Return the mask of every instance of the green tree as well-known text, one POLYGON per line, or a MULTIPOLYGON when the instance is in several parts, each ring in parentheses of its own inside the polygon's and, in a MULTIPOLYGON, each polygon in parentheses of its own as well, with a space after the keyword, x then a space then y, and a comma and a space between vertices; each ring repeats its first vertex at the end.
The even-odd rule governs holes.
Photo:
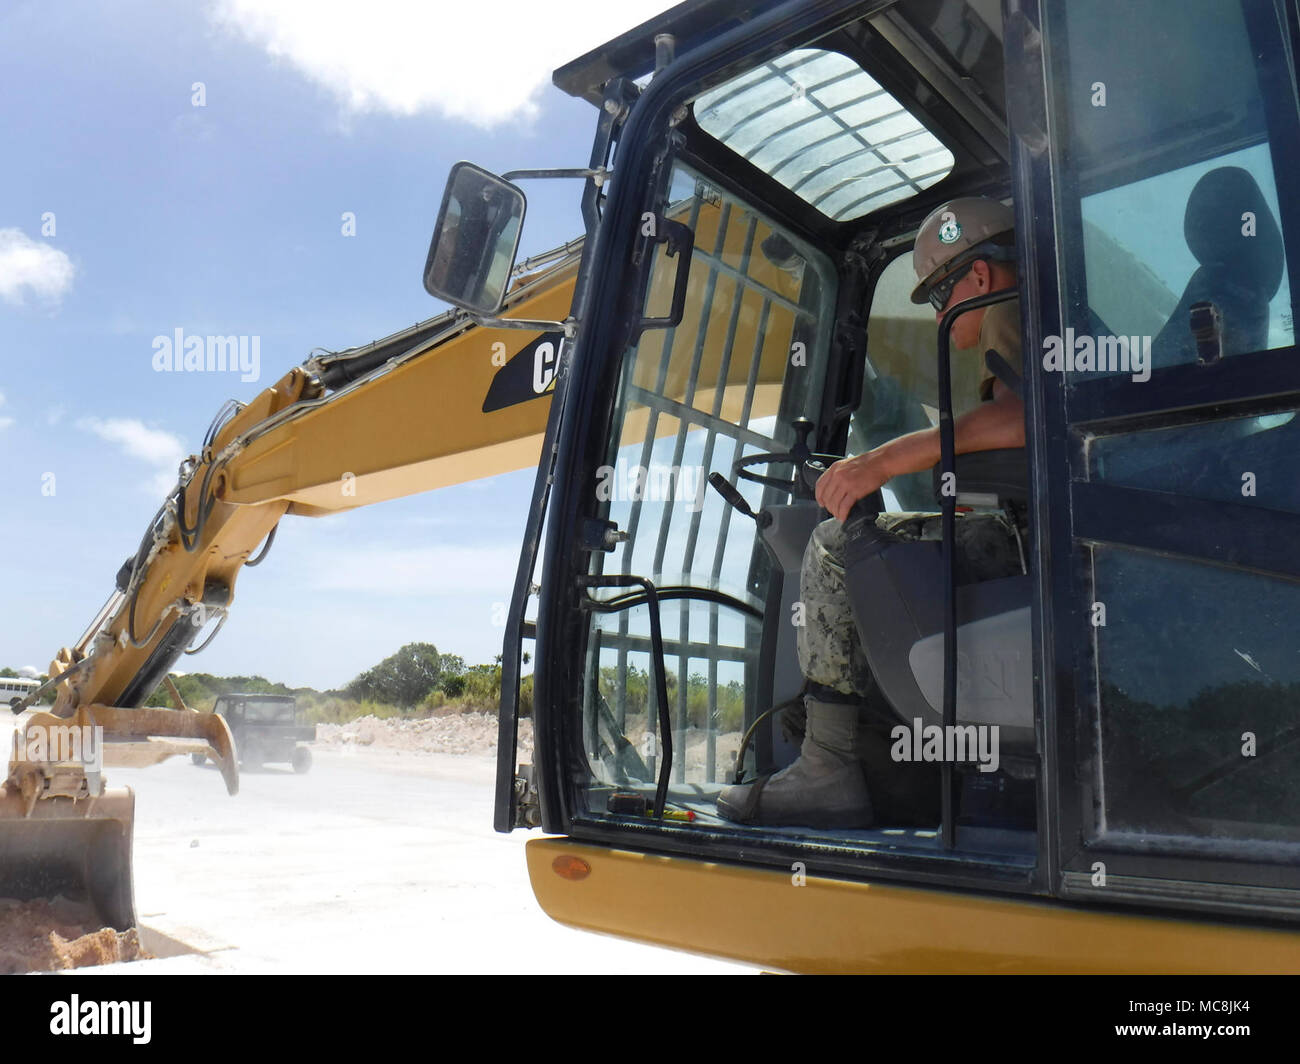
POLYGON ((466 663, 461 655, 449 654, 442 654, 439 659, 439 666, 442 676, 462 676, 467 670, 466 663))
MULTIPOLYGON (((311 691, 310 687, 293 689, 282 683, 268 680, 260 676, 242 676, 220 677, 204 673, 190 673, 172 678, 188 708, 206 712, 212 710, 217 695, 237 692, 265 694, 296 694, 311 691)), ((147 706, 176 708, 165 684, 160 684, 146 702, 147 706)))
POLYGON ((436 691, 441 692, 446 698, 455 699, 463 697, 466 690, 468 667, 461 655, 443 654, 439 659, 440 675, 436 685, 429 693, 436 691))
POLYGON ((427 643, 412 643, 404 646, 396 653, 360 675, 345 689, 349 697, 359 700, 372 700, 409 708, 419 704, 437 684, 440 676, 440 657, 435 645, 427 643))

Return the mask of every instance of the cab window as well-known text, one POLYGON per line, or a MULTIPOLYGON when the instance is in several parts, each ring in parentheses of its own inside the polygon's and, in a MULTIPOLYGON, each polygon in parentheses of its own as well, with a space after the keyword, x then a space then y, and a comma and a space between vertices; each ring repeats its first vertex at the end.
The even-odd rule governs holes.
POLYGON ((903 201, 941 181, 953 168, 954 154, 853 60, 835 51, 795 49, 698 98, 693 109, 700 128, 791 190, 830 219, 841 220, 861 217, 890 204, 903 201))
MULTIPOLYGON (((1291 201, 1300 130, 1282 5, 1263 0, 1195 0, 1137 5, 1117 0, 1049 5, 1043 33, 1056 35, 1057 120, 1065 134, 1055 148, 1068 326, 1095 346, 1096 361, 1064 368, 1072 419, 1070 508, 1080 600, 1072 616, 1082 630, 1075 662, 1081 794, 1064 805, 1081 847, 1066 864, 1081 878, 1107 846, 1123 853, 1237 856, 1269 863, 1300 839, 1293 733, 1300 702, 1300 660, 1289 634, 1300 602, 1296 571, 1283 545, 1300 533, 1300 498, 1291 469, 1297 440, 1296 398, 1279 383, 1270 352, 1293 348, 1291 201), (1102 339, 1110 337, 1145 357, 1123 366, 1101 364, 1102 339)), ((1142 875, 1279 885, 1276 870, 1147 863, 1142 875)))
POLYGON ((1271 2, 1202 0, 1137 5, 1118 0, 1095 3, 1063 5, 1054 21, 1069 39, 1069 65, 1061 67, 1067 135, 1061 143, 1062 172, 1071 186, 1065 212, 1083 251, 1083 268, 1072 289, 1083 297, 1075 305, 1072 324, 1077 333, 1127 338, 1149 363, 1134 369, 1099 355, 1069 372, 1072 382, 1125 372, 1138 381, 1163 368, 1198 361, 1192 313, 1198 303, 1214 304, 1221 357, 1290 346, 1295 340, 1276 171, 1280 161, 1293 170, 1295 145, 1287 143, 1271 110, 1296 111, 1277 10, 1271 2))
MULTIPOLYGON (((817 408, 834 314, 835 274, 829 258, 775 223, 734 192, 722 190, 681 162, 672 171, 666 216, 692 228, 694 243, 684 314, 676 328, 645 330, 625 355, 606 460, 592 486, 603 518, 615 522, 626 537, 612 553, 593 553, 591 576, 639 575, 672 590, 658 605, 671 734, 665 737, 659 722, 649 603, 592 608, 583 728, 590 808, 603 813, 615 788, 653 789, 670 745, 673 764, 671 799, 708 815, 715 795, 730 776, 746 720, 752 720, 770 687, 771 661, 763 661, 764 615, 774 578, 751 519, 741 517, 707 481, 714 472, 735 483, 734 462, 747 454, 787 450, 794 439, 793 420, 817 408)), ((643 311, 648 318, 667 313, 678 261, 661 252, 655 260, 643 311)), ((741 480, 737 488, 755 510, 788 494, 741 480)), ((633 587, 593 591, 594 601, 626 600, 633 587)), ((759 471, 789 474, 789 467, 759 471)))

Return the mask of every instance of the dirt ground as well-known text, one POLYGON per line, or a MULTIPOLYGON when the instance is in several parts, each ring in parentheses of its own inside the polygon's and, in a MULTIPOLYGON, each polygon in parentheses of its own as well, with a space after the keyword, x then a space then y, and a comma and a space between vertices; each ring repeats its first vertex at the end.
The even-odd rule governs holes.
MULTIPOLYGON (((317 724, 318 743, 330 746, 371 747, 411 753, 445 753, 489 756, 495 754, 498 735, 498 721, 494 715, 481 712, 414 720, 366 716, 343 725, 317 724)), ((703 730, 691 728, 685 734, 687 772, 691 779, 703 779, 708 737, 703 730)), ((741 737, 739 731, 717 735, 716 758, 718 778, 730 771, 741 737)), ((532 720, 526 718, 519 723, 518 760, 525 763, 532 761, 533 741, 532 720)), ((629 720, 629 736, 640 736, 644 731, 644 721, 629 720)))
MULTIPOLYGON (((335 746, 370 746, 407 752, 487 755, 495 752, 498 738, 498 718, 489 713, 467 713, 411 720, 395 718, 383 719, 366 716, 342 725, 317 724, 317 743, 335 746)), ((531 760, 533 745, 532 720, 526 718, 520 722, 518 746, 520 761, 531 760)))
POLYGON ((0 899, 0 974, 56 971, 128 961, 152 959, 152 955, 141 948, 136 928, 120 933, 110 928, 99 928, 89 906, 60 897, 23 902, 12 899, 0 899))
MULTIPOLYGON (((313 769, 303 776, 276 764, 242 774, 238 796, 228 797, 215 766, 178 757, 149 768, 112 768, 108 785, 136 791, 135 891, 140 927, 122 936, 101 928, 67 900, 22 904, 0 900, 0 972, 57 971, 76 966, 92 974, 321 973, 711 974, 750 971, 743 966, 562 926, 542 912, 529 879, 524 850, 536 833, 492 831, 497 720, 484 713, 415 721, 364 719, 344 725, 320 725, 313 769)), ((531 761, 532 726, 521 722, 519 761, 531 761)), ((693 764, 703 738, 692 731, 683 738, 693 764)), ((6 734, 0 730, 0 755, 7 756, 6 734)))

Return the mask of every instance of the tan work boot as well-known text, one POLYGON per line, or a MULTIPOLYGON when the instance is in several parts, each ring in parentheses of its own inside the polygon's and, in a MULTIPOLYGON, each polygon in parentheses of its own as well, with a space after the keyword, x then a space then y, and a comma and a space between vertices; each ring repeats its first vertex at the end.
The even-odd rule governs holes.
POLYGON ((860 762, 859 746, 862 729, 856 703, 832 703, 806 697, 807 727, 799 758, 785 769, 752 783, 725 788, 717 798, 718 815, 739 823, 769 826, 805 826, 819 828, 867 827, 873 822, 872 808, 860 762))

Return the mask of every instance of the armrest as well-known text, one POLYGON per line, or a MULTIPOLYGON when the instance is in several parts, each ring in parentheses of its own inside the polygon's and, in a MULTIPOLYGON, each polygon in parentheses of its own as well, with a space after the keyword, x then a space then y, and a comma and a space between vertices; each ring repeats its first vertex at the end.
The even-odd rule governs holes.
MULTIPOLYGON (((1028 502, 1028 476, 1027 453, 1022 447, 981 451, 955 455, 955 469, 959 496, 973 494, 995 495, 999 500, 1008 499, 1014 502, 1028 502)), ((932 470, 932 481, 936 499, 941 500, 940 490, 941 474, 940 465, 936 464, 932 470)))

